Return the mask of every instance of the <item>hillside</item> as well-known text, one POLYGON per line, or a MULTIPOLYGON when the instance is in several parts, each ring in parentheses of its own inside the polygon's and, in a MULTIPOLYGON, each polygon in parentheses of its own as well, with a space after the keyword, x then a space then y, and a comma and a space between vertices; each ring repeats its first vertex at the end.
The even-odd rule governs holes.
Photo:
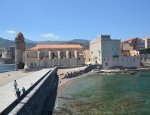
POLYGON ((89 41, 88 40, 80 39, 75 39, 71 40, 64 43, 75 44, 79 44, 85 47, 85 48, 89 48, 89 41))
POLYGON ((10 40, 4 39, 0 37, 0 48, 3 48, 7 47, 12 46, 15 45, 13 44, 15 43, 10 40))
MULTIPOLYGON (((27 47, 28 48, 34 47, 36 44, 79 44, 83 46, 85 47, 83 48, 88 48, 89 46, 89 41, 88 40, 80 39, 75 39, 68 41, 34 41, 27 39, 25 39, 27 47)), ((0 39, 1 43, 0 41, 0 48, 5 48, 10 46, 14 46, 14 41, 9 40, 1 38, 0 39)))
MULTIPOLYGON (((14 41, 8 40, 9 39, 0 38, 0 48, 8 48, 6 47, 14 46, 14 41)), ((28 48, 30 48, 35 46, 37 44, 32 43, 28 43, 27 41, 26 46, 28 48)))

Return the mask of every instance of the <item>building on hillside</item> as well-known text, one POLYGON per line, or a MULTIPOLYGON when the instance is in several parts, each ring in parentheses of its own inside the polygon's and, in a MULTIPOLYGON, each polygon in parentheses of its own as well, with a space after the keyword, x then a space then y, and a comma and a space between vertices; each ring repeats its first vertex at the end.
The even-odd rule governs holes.
POLYGON ((1 63, 4 64, 14 64, 14 47, 11 47, 3 49, 3 51, 1 53, 1 58, 0 56, 1 60, 1 63))
POLYGON ((125 41, 126 42, 122 42, 121 45, 121 50, 124 50, 122 51, 127 50, 134 50, 135 48, 135 46, 130 44, 131 43, 129 43, 125 41))
POLYGON ((40 45, 35 45, 37 46, 26 50, 25 53, 25 65, 28 67, 46 67, 63 66, 68 66, 66 67, 73 66, 82 65, 84 64, 83 51, 83 47, 81 45, 77 44, 56 44, 42 45, 38 44, 40 45))
POLYGON ((144 40, 137 37, 138 38, 135 38, 129 39, 121 43, 121 49, 124 50, 138 50, 146 48, 145 47, 145 41, 144 40))
POLYGON ((140 52, 136 50, 121 50, 121 55, 124 56, 139 56, 140 54, 140 52))
POLYGON ((12 59, 11 54, 10 54, 8 49, 4 49, 2 53, 2 58, 7 60, 8 59, 12 59))
POLYGON ((91 50, 87 49, 83 51, 83 55, 85 62, 85 64, 90 64, 90 51, 91 50))
POLYGON ((98 64, 102 65, 103 68, 108 69, 106 68, 119 67, 123 67, 127 68, 134 67, 139 67, 140 65, 140 58, 139 54, 138 56, 122 56, 121 52, 120 41, 121 40, 114 40, 110 38, 110 35, 102 35, 98 36, 96 40, 91 42, 90 43, 90 57, 91 55, 90 60, 91 64, 98 64))
POLYGON ((144 37, 145 44, 145 48, 150 48, 150 36, 149 36, 145 38, 144 37))

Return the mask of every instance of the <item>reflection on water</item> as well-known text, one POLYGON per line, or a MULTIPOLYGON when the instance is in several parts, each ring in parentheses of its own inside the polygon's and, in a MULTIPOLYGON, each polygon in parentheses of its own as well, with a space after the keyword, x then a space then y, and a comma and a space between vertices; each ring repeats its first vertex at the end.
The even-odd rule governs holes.
POLYGON ((90 76, 74 80, 69 84, 65 86, 61 94, 58 98, 57 110, 55 114, 59 114, 63 115, 63 114, 88 115, 95 115, 108 114, 112 115, 123 114, 131 114, 145 115, 150 114, 150 72, 141 72, 134 75, 108 75, 110 76, 90 75, 90 76))

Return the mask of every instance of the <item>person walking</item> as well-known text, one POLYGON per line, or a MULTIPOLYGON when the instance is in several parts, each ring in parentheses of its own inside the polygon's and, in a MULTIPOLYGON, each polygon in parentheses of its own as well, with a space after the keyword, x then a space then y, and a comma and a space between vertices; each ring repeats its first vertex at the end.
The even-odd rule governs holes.
POLYGON ((26 91, 24 87, 22 89, 22 94, 24 95, 26 91))
POLYGON ((17 91, 18 84, 16 80, 14 80, 14 90, 17 91))
POLYGON ((17 99, 19 102, 19 100, 21 93, 19 89, 19 87, 16 92, 17 99))

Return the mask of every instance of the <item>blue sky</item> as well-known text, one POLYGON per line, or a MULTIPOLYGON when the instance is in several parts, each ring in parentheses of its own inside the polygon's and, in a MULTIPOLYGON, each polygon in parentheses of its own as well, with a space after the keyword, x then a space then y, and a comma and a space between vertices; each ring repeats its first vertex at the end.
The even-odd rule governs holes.
POLYGON ((133 37, 144 37, 150 35, 150 0, 0 0, 0 37, 6 38, 12 40, 16 37, 16 32, 20 31, 24 34, 25 38, 33 40, 61 40, 82 39, 86 39, 91 40, 95 39, 97 35, 102 34, 110 34, 112 38, 125 40, 125 39, 133 37))

